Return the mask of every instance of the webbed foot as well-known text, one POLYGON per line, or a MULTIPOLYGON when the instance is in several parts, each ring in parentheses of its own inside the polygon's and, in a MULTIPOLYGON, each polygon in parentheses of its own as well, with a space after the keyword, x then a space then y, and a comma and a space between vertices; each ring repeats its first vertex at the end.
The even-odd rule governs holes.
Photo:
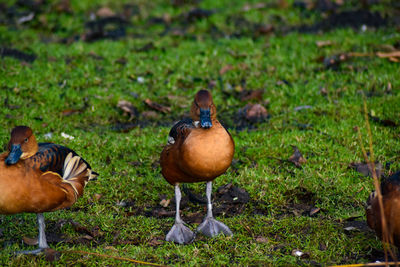
POLYGON ((197 231, 209 237, 213 237, 219 234, 220 233, 222 233, 227 236, 232 236, 233 234, 229 227, 227 226, 223 223, 217 220, 212 217, 206 217, 204 221, 198 226, 197 231))
POLYGON ((190 243, 194 240, 195 236, 194 232, 193 232, 187 227, 182 223, 175 223, 171 229, 168 233, 166 237, 166 241, 170 241, 181 244, 186 244, 190 243))
POLYGON ((18 255, 20 255, 18 254, 29 255, 38 255, 44 252, 47 248, 37 248, 39 249, 31 250, 27 250, 13 252, 18 255))

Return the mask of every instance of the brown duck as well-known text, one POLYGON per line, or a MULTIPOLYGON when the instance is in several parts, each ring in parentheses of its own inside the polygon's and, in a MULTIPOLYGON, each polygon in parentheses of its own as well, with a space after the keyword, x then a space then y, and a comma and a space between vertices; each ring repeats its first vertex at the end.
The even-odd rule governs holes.
POLYGON ((227 235, 232 235, 231 230, 224 224, 213 218, 211 198, 212 186, 212 181, 217 177, 226 172, 232 161, 234 153, 234 142, 230 134, 221 124, 217 119, 217 112, 210 92, 206 90, 199 90, 195 96, 191 109, 191 119, 184 119, 175 124, 170 131, 167 144, 162 152, 160 161, 162 170, 162 174, 167 181, 175 187, 176 209, 176 216, 174 225, 166 236, 166 241, 173 241, 177 243, 184 244, 191 242, 194 238, 194 234, 184 223, 180 217, 180 209, 181 192, 179 186, 180 183, 186 183, 207 182, 206 188, 207 204, 207 214, 204 220, 196 230, 206 235, 212 237, 220 233, 227 235))
MULTIPOLYGON (((398 247, 400 247, 400 171, 389 177, 381 183, 381 190, 384 213, 388 230, 389 238, 391 242, 398 247)), ((382 238, 382 225, 380 209, 377 195, 374 190, 370 195, 367 201, 367 205, 366 212, 367 222, 370 228, 374 230, 379 238, 382 238)))
POLYGON ((31 129, 25 126, 16 126, 11 133, 11 138, 8 145, 8 151, 0 155, 0 214, 13 214, 26 212, 31 213, 36 213, 39 227, 39 231, 38 242, 39 248, 31 251, 22 251, 19 253, 30 254, 36 254, 48 247, 45 234, 45 226, 43 213, 57 210, 69 207, 76 202, 77 198, 83 194, 84 187, 88 181, 96 178, 98 174, 92 171, 89 164, 70 149, 62 146, 50 143, 37 143, 36 139, 31 129))

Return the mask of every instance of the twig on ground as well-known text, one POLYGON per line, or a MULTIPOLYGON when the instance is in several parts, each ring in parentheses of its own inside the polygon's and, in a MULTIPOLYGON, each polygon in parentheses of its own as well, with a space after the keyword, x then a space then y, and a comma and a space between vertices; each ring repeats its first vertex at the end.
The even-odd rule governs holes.
POLYGON ((104 258, 109 258, 119 260, 127 261, 132 262, 136 264, 138 264, 150 266, 156 266, 158 267, 163 266, 163 267, 167 265, 163 265, 152 263, 146 262, 132 259, 123 257, 110 255, 97 253, 92 252, 80 251, 70 250, 66 250, 64 251, 60 251, 63 253, 67 253, 82 254, 91 255, 104 258))

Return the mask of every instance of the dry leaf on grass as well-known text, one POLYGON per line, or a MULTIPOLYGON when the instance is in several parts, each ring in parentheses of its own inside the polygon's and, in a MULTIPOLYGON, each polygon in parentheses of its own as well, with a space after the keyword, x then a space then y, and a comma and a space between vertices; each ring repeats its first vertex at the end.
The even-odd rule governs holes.
POLYGON ((268 116, 268 113, 265 107, 264 107, 260 104, 249 104, 244 107, 245 112, 245 118, 250 121, 256 121, 264 119, 268 116))
POLYGON ((297 147, 298 146, 292 146, 292 147, 294 151, 293 153, 288 160, 293 163, 296 167, 300 167, 302 164, 306 163, 306 159, 302 156, 302 154, 297 147))
POLYGON ((46 248, 44 251, 45 259, 50 262, 56 261, 60 259, 61 253, 55 250, 50 248, 46 248))
POLYGON ((23 240, 23 241, 26 245, 33 246, 38 244, 38 239, 36 238, 25 237, 24 235, 23 240))
POLYGON ((171 108, 152 101, 153 100, 147 99, 143 102, 151 108, 160 112, 165 113, 169 113, 171 110, 171 108))
POLYGON ((320 41, 316 41, 317 48, 318 46, 319 48, 333 45, 333 42, 329 40, 322 40, 320 41))
MULTIPOLYGON (((364 162, 361 162, 357 163, 353 162, 349 164, 349 167, 354 169, 366 177, 372 177, 372 170, 368 164, 364 162)), ((375 162, 375 168, 377 177, 379 178, 382 176, 383 172, 383 168, 381 163, 379 162, 375 162)))
POLYGON ((221 75, 222 75, 231 70, 235 68, 233 66, 228 64, 228 65, 223 66, 220 70, 219 73, 221 75))
POLYGON ((269 240, 267 240, 269 239, 263 236, 257 236, 255 239, 256 242, 259 243, 268 243, 269 240))
POLYGON ((259 90, 243 90, 240 94, 240 100, 242 101, 257 100, 261 100, 264 92, 265 91, 261 89, 259 90))
POLYGON ((388 52, 377 52, 376 55, 381 58, 385 58, 398 57, 400 58, 400 50, 396 51, 388 52))
POLYGON ((117 107, 123 110, 124 114, 125 115, 129 115, 131 120, 136 117, 137 111, 137 110, 133 105, 133 104, 128 101, 124 100, 120 100, 117 105, 117 107))
POLYGON ((111 17, 115 16, 115 12, 113 11, 108 7, 103 7, 99 9, 96 12, 96 14, 97 16, 102 18, 111 17))

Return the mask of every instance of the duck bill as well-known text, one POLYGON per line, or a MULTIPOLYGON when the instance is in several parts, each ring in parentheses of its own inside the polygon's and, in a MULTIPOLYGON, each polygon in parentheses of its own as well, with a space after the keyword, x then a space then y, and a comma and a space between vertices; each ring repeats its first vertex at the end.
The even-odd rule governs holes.
POLYGON ((5 161, 6 164, 8 165, 12 165, 16 163, 17 163, 20 158, 22 154, 21 145, 12 145, 11 147, 11 151, 5 161))
POLYGON ((212 125, 210 113, 210 109, 209 108, 205 109, 200 108, 200 124, 202 128, 206 128, 207 129, 212 127, 212 125))

